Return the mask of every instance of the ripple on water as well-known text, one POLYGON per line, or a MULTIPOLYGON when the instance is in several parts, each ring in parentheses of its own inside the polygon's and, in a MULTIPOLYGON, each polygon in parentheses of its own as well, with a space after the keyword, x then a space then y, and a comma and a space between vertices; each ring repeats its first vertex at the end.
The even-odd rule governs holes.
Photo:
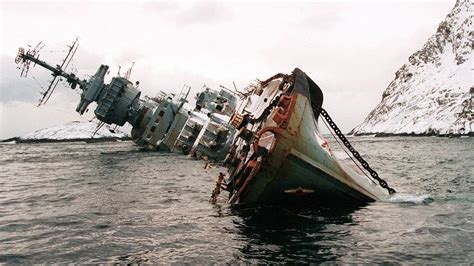
POLYGON ((429 195, 419 195, 400 193, 395 193, 385 200, 385 201, 395 203, 400 203, 425 204, 429 204, 433 202, 435 200, 429 195))
POLYGON ((384 201, 351 208, 301 208, 297 206, 275 206, 231 207, 225 204, 209 205, 208 200, 220 168, 203 170, 204 163, 181 155, 142 152, 128 142, 116 143, 85 143, 18 145, 0 145, 0 256, 0 263, 15 264, 48 263, 181 263, 199 264, 286 263, 330 262, 343 264, 410 263, 416 264, 435 263, 447 264, 470 263, 474 262, 473 248, 467 244, 474 242, 473 193, 474 181, 472 177, 474 141, 470 139, 408 138, 351 138, 357 148, 370 162, 371 166, 399 192, 384 201))

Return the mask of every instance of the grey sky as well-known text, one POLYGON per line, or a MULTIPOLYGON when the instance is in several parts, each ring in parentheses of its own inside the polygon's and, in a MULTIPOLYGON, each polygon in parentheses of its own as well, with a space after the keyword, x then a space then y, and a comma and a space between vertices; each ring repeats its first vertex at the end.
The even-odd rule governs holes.
MULTIPOLYGON (((78 35, 81 45, 73 63, 80 77, 94 73, 99 64, 104 63, 112 67, 111 73, 116 73, 118 65, 126 66, 135 61, 132 80, 140 80, 143 94, 154 95, 160 90, 179 91, 185 83, 197 91, 205 84, 217 89, 220 84, 230 87, 234 80, 240 89, 257 78, 264 79, 278 72, 290 73, 295 66, 301 68, 322 88, 325 95, 324 105, 339 125, 346 131, 357 125, 380 100, 383 91, 394 77, 395 71, 405 63, 410 55, 421 47, 456 3, 452 1, 310 1, 305 2, 267 1, 178 2, 164 1, 102 1, 96 2, 74 1, 52 2, 30 1, 1 1, 1 22, 0 139, 26 133, 39 128, 61 124, 67 121, 92 118, 90 113, 81 119, 74 111, 79 95, 67 88, 59 87, 47 106, 36 108, 39 85, 31 78, 21 79, 13 61, 18 47, 43 41, 46 45, 40 57, 57 64, 62 53, 50 52, 63 50, 78 35)), ((50 76, 36 67, 29 72, 45 86, 50 76)))

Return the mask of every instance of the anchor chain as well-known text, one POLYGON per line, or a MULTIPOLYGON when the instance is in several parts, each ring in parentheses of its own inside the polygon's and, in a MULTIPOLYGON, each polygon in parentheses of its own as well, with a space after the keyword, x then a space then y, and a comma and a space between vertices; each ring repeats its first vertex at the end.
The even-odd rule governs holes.
POLYGON ((387 189, 390 195, 391 194, 397 193, 393 188, 389 187, 386 181, 379 177, 378 173, 370 167, 368 163, 361 156, 350 143, 326 111, 322 108, 320 108, 319 112, 327 122, 334 132, 339 138, 345 146, 361 164, 366 170, 370 173, 371 177, 378 181, 381 187, 387 189))

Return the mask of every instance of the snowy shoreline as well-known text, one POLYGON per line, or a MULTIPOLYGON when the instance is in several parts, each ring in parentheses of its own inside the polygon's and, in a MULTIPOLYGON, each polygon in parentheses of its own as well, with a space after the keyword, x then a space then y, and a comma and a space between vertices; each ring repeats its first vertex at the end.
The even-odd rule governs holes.
POLYGON ((93 122, 82 122, 74 121, 66 124, 54 127, 42 129, 23 136, 9 138, 4 140, 0 140, 1 143, 13 142, 18 143, 42 143, 65 142, 93 142, 116 141, 132 140, 129 134, 121 131, 121 129, 113 129, 108 125, 104 125, 103 127, 97 128, 97 123, 93 122))
POLYGON ((6 143, 13 142, 16 144, 21 144, 28 143, 26 144, 32 143, 30 144, 39 143, 55 143, 76 142, 96 143, 99 142, 114 142, 127 141, 131 140, 131 137, 110 137, 92 138, 88 138, 66 139, 23 139, 19 137, 15 137, 7 139, 1 140, 0 139, 0 143, 6 143))
POLYGON ((377 132, 373 133, 363 133, 347 134, 350 136, 363 136, 384 137, 432 137, 449 138, 454 137, 452 138, 470 137, 474 137, 474 132, 470 132, 466 134, 462 134, 452 133, 447 134, 425 133, 420 134, 414 133, 392 133, 377 132))

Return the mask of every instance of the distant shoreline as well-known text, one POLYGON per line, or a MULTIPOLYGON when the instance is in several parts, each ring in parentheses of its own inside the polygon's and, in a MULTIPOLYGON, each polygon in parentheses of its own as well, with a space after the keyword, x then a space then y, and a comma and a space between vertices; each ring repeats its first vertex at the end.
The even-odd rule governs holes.
POLYGON ((465 137, 474 137, 474 132, 470 132, 467 134, 446 134, 426 133, 419 134, 413 133, 383 133, 377 132, 379 133, 363 133, 347 134, 350 136, 364 136, 385 137, 441 137, 446 138, 446 137, 450 138, 465 137))
POLYGON ((73 142, 84 142, 88 143, 107 142, 124 141, 131 140, 131 137, 121 137, 123 138, 115 137, 91 138, 87 138, 65 139, 22 139, 18 137, 15 137, 7 139, 3 140, 0 140, 0 143, 14 142, 19 144, 24 143, 52 143, 73 142))
MULTIPOLYGON (((22 139, 18 137, 8 138, 9 139, 0 140, 0 144, 1 143, 15 142, 16 144, 43 143, 56 143, 79 142, 94 143, 107 142, 130 141, 132 137, 121 137, 123 138, 115 137, 91 138, 63 139, 22 139)), ((474 132, 471 132, 467 134, 426 134, 404 133, 368 133, 348 134, 344 134, 347 136, 364 137, 362 136, 384 137, 432 137, 451 138, 470 137, 474 137, 474 132)))

